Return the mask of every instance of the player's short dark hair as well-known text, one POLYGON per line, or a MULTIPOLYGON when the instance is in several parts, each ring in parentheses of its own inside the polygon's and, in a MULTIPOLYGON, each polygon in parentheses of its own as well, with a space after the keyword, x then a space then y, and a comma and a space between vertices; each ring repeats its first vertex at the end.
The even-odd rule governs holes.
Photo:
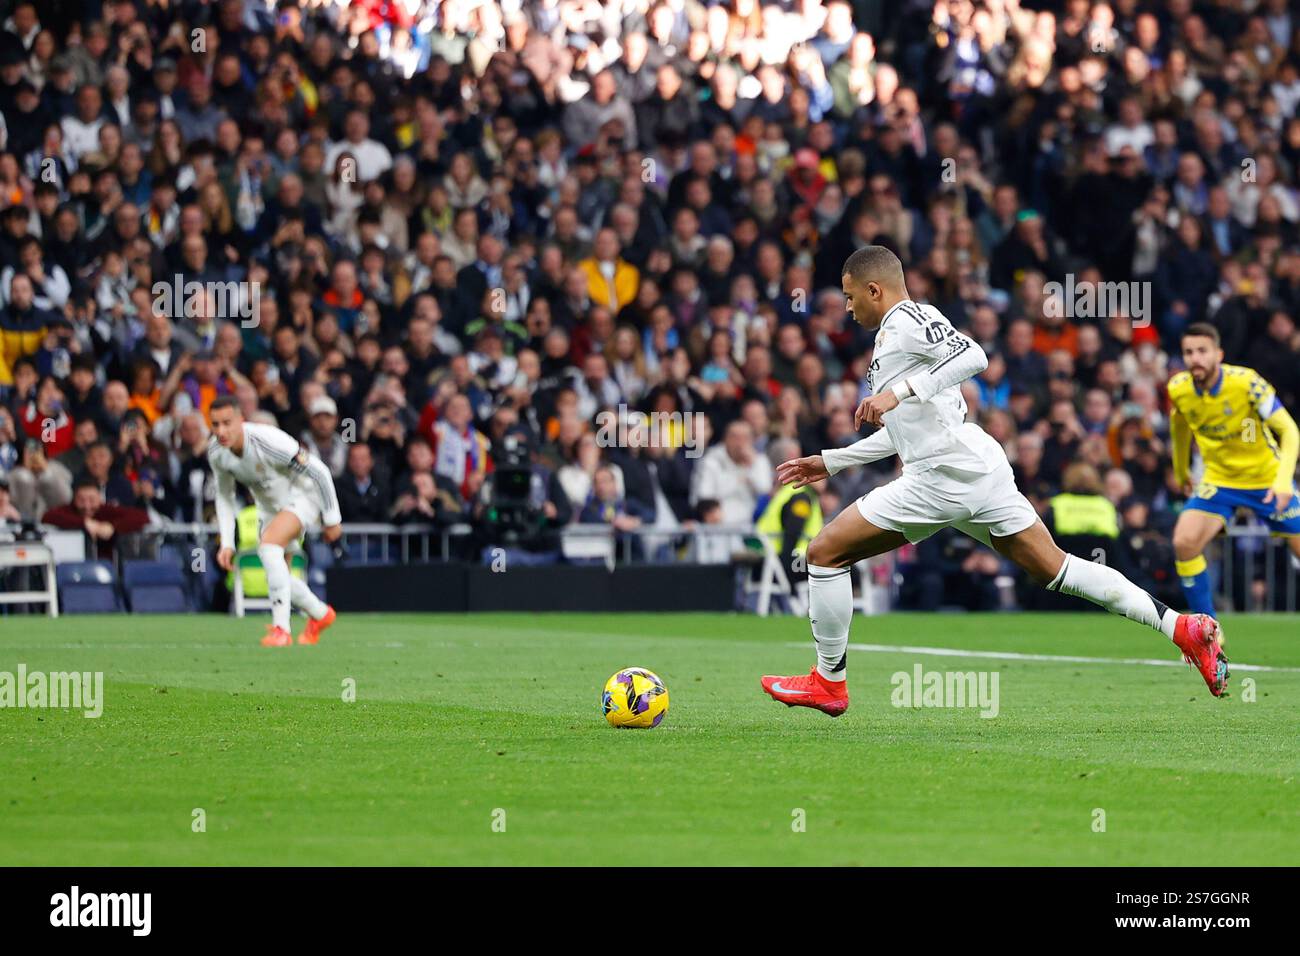
POLYGON ((1193 336, 1210 338, 1214 343, 1216 347, 1221 346, 1221 337, 1216 327, 1210 323, 1204 322, 1197 322, 1189 325, 1183 332, 1181 338, 1193 336))
POLYGON ((894 252, 882 245, 869 245, 852 253, 844 263, 842 274, 849 276, 859 283, 870 281, 891 285, 902 285, 904 281, 903 267, 900 259, 894 252))
POLYGON ((223 408, 230 408, 242 413, 238 399, 233 395, 221 395, 214 399, 209 408, 209 414, 223 408))

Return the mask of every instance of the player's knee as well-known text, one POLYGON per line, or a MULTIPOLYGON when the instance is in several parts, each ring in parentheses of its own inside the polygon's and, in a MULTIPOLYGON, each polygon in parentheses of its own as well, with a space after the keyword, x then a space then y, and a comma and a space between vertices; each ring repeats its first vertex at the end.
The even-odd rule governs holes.
POLYGON ((1202 552, 1199 543, 1193 535, 1185 531, 1180 532, 1176 527, 1173 536, 1173 546, 1176 559, 1180 561, 1188 561, 1198 556, 1202 552))
POLYGON ((277 572, 287 566, 289 558, 285 548, 280 544, 262 539, 257 549, 258 555, 264 569, 269 571, 274 568, 277 572))
POLYGON ((810 543, 807 550, 807 561, 809 565, 827 568, 834 568, 846 566, 847 561, 842 549, 838 547, 823 533, 819 533, 810 543))

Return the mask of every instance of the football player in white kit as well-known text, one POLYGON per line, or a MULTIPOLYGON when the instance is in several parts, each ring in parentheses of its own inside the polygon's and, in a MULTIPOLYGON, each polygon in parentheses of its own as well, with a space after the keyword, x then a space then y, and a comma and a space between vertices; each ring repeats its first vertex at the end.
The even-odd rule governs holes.
POLYGON ((1016 484, 1003 448, 976 424, 965 421, 967 409, 959 384, 986 368, 987 358, 979 344, 956 330, 936 308, 909 299, 899 258, 884 246, 868 246, 853 253, 843 266, 842 287, 855 322, 877 332, 866 397, 858 407, 854 422, 883 426, 856 444, 785 462, 776 471, 781 484, 809 485, 849 467, 898 455, 903 465, 901 477, 870 492, 824 527, 807 548, 810 619, 818 660, 808 675, 762 677, 762 688, 775 699, 791 706, 809 706, 835 717, 847 710, 846 650, 853 607, 850 568, 854 563, 925 538, 945 527, 956 527, 1019 565, 1048 589, 1078 596, 1164 633, 1202 675, 1214 696, 1222 696, 1229 675, 1220 645, 1218 623, 1207 614, 1177 614, 1111 567, 1063 553, 1016 484))
POLYGON ((261 644, 273 647, 289 646, 294 642, 290 629, 290 606, 304 610, 309 620, 298 640, 302 644, 317 644, 321 632, 335 622, 335 611, 314 595, 306 583, 290 575, 288 552, 299 550, 304 532, 318 523, 323 524, 322 537, 329 543, 337 542, 342 534, 340 507, 328 467, 302 447, 298 441, 274 426, 246 422, 237 401, 231 395, 216 398, 209 409, 212 431, 207 453, 217 484, 216 507, 220 537, 217 563, 224 571, 232 569, 236 515, 235 482, 243 483, 251 492, 259 516, 260 538, 257 550, 266 575, 268 594, 272 607, 272 621, 261 644))

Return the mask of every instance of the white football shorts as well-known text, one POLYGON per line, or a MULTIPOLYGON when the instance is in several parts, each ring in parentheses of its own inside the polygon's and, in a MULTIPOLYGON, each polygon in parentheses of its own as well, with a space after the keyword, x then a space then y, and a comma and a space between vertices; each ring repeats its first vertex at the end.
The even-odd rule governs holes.
POLYGON ((319 525, 321 517, 322 507, 311 495, 295 490, 283 503, 282 507, 271 513, 259 508, 259 540, 262 529, 281 511, 287 511, 295 515, 302 524, 302 533, 288 550, 300 550, 303 539, 306 533, 319 525))
POLYGON ((890 483, 877 487, 857 501, 857 507, 863 518, 881 529, 903 532, 909 542, 916 543, 947 527, 953 527, 987 545, 992 537, 1006 537, 1024 530, 1039 519, 1036 511, 1016 486, 1010 464, 1003 464, 988 475, 964 481, 933 471, 901 476, 890 483))

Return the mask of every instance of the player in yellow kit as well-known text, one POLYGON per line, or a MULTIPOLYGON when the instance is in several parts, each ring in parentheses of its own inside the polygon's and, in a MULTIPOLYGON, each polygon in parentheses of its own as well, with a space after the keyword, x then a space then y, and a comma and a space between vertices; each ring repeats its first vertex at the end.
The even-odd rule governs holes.
POLYGON ((1177 569, 1191 613, 1214 614, 1212 590, 1203 549, 1224 528, 1237 508, 1247 507, 1263 520, 1274 534, 1289 536, 1292 552, 1300 557, 1300 500, 1295 485, 1295 471, 1300 443, 1300 431, 1269 383, 1252 368, 1224 364, 1218 331, 1207 323, 1194 323, 1182 335, 1182 354, 1187 370, 1173 375, 1167 386, 1171 407, 1174 476, 1190 499, 1175 526, 1173 539, 1177 569), (1206 468, 1200 485, 1192 486, 1189 465, 1191 440, 1194 436, 1206 468))

